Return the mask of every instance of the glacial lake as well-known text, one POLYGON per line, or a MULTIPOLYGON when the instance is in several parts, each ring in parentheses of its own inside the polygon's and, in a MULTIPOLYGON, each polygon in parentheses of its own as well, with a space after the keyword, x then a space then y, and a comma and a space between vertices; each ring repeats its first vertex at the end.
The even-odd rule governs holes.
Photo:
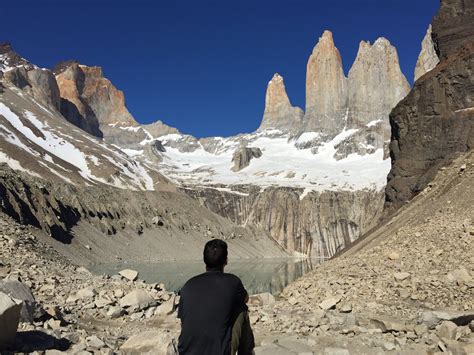
MULTIPOLYGON (((249 294, 253 294, 265 292, 269 292, 273 294, 277 294, 287 285, 312 270, 314 266, 321 262, 320 260, 310 259, 299 260, 291 259, 262 259, 240 260, 230 260, 224 272, 232 273, 240 277, 249 294)), ((168 261, 164 262, 143 263, 133 262, 126 262, 111 264, 100 264, 89 266, 89 270, 96 274, 102 274, 113 275, 124 269, 132 269, 139 272, 139 278, 149 283, 164 283, 167 290, 176 291, 180 289, 188 279, 205 271, 204 265, 202 261, 168 261)))

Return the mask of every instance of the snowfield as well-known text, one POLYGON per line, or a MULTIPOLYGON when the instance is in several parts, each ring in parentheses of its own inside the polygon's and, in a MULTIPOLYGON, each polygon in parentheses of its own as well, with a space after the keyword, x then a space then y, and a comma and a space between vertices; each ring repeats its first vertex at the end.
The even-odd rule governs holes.
MULTIPOLYGON (((226 186, 250 184, 265 188, 271 186, 284 186, 304 189, 301 199, 310 191, 343 190, 383 189, 386 183, 386 178, 391 166, 390 159, 383 160, 383 150, 379 149, 373 154, 362 155, 353 154, 342 160, 337 160, 333 157, 336 151, 335 146, 358 131, 354 128, 342 132, 332 140, 321 144, 315 154, 309 149, 298 149, 298 144, 309 142, 320 137, 319 133, 308 131, 295 140, 290 140, 286 134, 274 135, 279 133, 274 130, 226 138, 217 137, 213 139, 214 147, 208 150, 199 142, 200 148, 187 153, 181 147, 186 145, 187 136, 176 134, 167 135, 158 138, 163 144, 166 150, 163 154, 163 159, 159 167, 160 172, 175 182, 184 185, 215 187, 222 184, 226 186), (262 157, 252 159, 249 166, 237 172, 231 171, 233 154, 243 141, 250 142, 245 146, 259 148, 263 151, 262 157)), ((128 152, 131 156, 137 156, 138 151, 128 152)))

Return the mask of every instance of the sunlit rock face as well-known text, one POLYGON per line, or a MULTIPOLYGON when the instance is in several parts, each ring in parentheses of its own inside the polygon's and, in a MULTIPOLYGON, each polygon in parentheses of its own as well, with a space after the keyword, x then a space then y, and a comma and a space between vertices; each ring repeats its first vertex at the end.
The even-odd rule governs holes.
POLYGON ((390 112, 397 103, 406 96, 410 89, 410 87, 405 77, 400 70, 399 60, 397 52, 387 39, 383 38, 379 38, 373 43, 362 41, 359 46, 357 57, 349 72, 348 79, 349 84, 348 107, 348 119, 347 123, 348 127, 353 127, 358 128, 366 125, 370 122, 377 120, 384 120, 388 126, 388 116, 390 112))
POLYGON ((304 130, 320 132, 331 135, 341 131, 344 127, 347 107, 347 80, 344 75, 340 53, 335 46, 332 33, 329 31, 325 31, 314 48, 307 64, 306 85, 306 110, 304 120, 304 130))
POLYGON ((288 97, 284 83, 283 77, 278 74, 275 74, 268 84, 266 94, 264 115, 259 130, 271 128, 296 131, 300 129, 304 113, 300 108, 292 106, 288 97))
POLYGON ((416 64, 414 76, 414 81, 418 80, 422 76, 433 69, 439 62, 439 59, 434 47, 434 43, 432 39, 432 26, 430 25, 422 42, 422 47, 416 64))

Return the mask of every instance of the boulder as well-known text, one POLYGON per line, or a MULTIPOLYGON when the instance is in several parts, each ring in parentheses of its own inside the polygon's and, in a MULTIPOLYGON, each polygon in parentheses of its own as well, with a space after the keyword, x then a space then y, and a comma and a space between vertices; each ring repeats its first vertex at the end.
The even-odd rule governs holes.
POLYGON ((249 303, 250 305, 259 306, 264 306, 273 305, 275 302, 275 298, 272 294, 268 293, 259 293, 261 294, 256 294, 249 297, 249 303))
POLYGON ((133 281, 137 280, 139 274, 137 271, 129 269, 126 269, 119 272, 119 274, 123 277, 129 280, 129 281, 133 281))
POLYGON ((96 294, 97 296, 97 291, 91 286, 79 290, 76 294, 76 298, 79 299, 84 299, 93 298, 96 294))
POLYGON ((260 148, 246 147, 237 148, 233 154, 232 162, 235 164, 231 169, 231 170, 236 172, 241 170, 248 166, 249 166, 251 160, 255 158, 259 158, 262 156, 262 152, 260 148))
POLYGON ((119 303, 122 308, 131 308, 142 309, 155 302, 154 298, 146 290, 137 289, 130 292, 121 299, 120 299, 119 303))
POLYGON ((169 333, 157 330, 149 331, 138 334, 131 337, 121 346, 120 350, 123 355, 147 354, 154 355, 178 355, 176 339, 169 333))
POLYGON ((20 320, 22 322, 28 322, 30 323, 39 318, 43 316, 45 313, 41 306, 36 302, 32 293, 28 286, 18 281, 12 280, 5 280, 0 282, 0 291, 6 294, 15 299, 22 301, 23 303, 20 320))
POLYGON ((336 305, 341 301, 342 297, 341 295, 337 295, 326 299, 319 304, 319 307, 324 310, 327 310, 335 308, 336 305))
POLYGON ((1 292, 0 293, 0 349, 4 349, 10 344, 14 342, 18 326, 20 320, 20 316, 22 308, 22 302, 14 299, 5 293, 1 292))
POLYGON ((393 274, 396 281, 402 281, 410 277, 410 274, 407 272, 397 272, 393 274))
POLYGON ((456 336, 457 326, 456 324, 450 321, 443 321, 438 327, 436 332, 438 336, 439 337, 443 339, 454 340, 456 336))
POLYGON ((159 306, 156 309, 154 314, 157 315, 168 315, 172 313, 173 313, 175 304, 175 296, 173 296, 159 306))
POLYGON ((405 323, 394 319, 393 318, 383 317, 375 317, 371 319, 370 318, 369 324, 370 328, 375 329, 380 329, 382 333, 393 332, 391 331, 397 332, 406 331, 407 327, 405 323))

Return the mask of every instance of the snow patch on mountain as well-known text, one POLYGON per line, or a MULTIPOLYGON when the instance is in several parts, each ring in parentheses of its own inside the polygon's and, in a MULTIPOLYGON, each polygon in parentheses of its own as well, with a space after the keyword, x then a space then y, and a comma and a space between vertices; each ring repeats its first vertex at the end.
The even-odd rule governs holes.
POLYGON ((352 154, 341 160, 335 160, 336 146, 359 130, 349 129, 343 131, 330 141, 321 143, 316 153, 311 149, 300 149, 296 144, 320 138, 317 132, 305 132, 296 140, 291 140, 289 136, 280 132, 273 132, 276 136, 263 132, 226 138, 209 139, 212 143, 200 144, 196 149, 188 151, 180 146, 179 142, 184 140, 185 136, 175 134, 159 137, 166 149, 160 167, 160 171, 175 182, 188 186, 203 186, 212 187, 218 185, 230 186, 235 185, 252 184, 263 188, 271 186, 285 186, 305 189, 302 197, 310 191, 341 190, 383 189, 390 166, 390 159, 383 160, 383 150, 379 149, 373 154, 360 155, 352 154), (231 170, 234 151, 243 143, 249 148, 259 148, 263 154, 259 159, 251 159, 249 166, 237 172, 231 170))

